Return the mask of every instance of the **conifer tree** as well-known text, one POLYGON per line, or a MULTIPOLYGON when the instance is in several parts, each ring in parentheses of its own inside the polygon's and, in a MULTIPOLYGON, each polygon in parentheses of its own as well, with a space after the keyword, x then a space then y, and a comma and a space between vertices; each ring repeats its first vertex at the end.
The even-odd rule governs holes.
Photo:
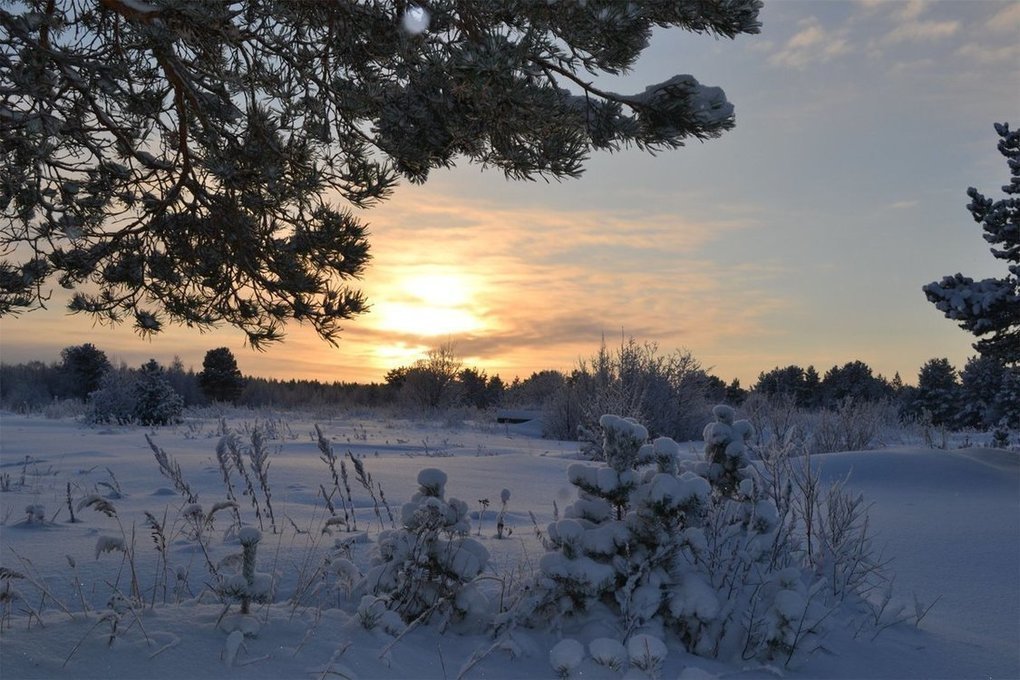
POLYGON ((0 7, 0 250, 0 315, 41 307, 53 283, 75 291, 69 308, 108 323, 131 318, 141 334, 156 333, 169 321, 205 329, 223 321, 242 330, 253 347, 280 340, 287 320, 310 324, 323 339, 335 343, 342 323, 366 310, 365 296, 349 285, 362 274, 370 256, 365 225, 336 199, 361 209, 387 198, 400 178, 419 183, 461 159, 501 170, 510 179, 577 177, 591 152, 633 146, 652 152, 718 136, 734 125, 733 108, 722 91, 682 74, 628 95, 596 86, 598 76, 623 73, 635 64, 655 29, 671 27, 732 38, 759 30, 760 0, 508 3, 494 0, 428 2, 428 8, 391 0, 371 2, 197 2, 186 0, 25 0, 0 7))
POLYGON ((183 400, 166 379, 162 367, 153 359, 147 362, 139 370, 133 389, 135 421, 143 425, 167 425, 179 422, 183 407, 183 400))
POLYGON ((66 347, 61 352, 61 368, 70 381, 70 391, 72 396, 82 399, 87 398, 89 394, 99 388, 101 379, 112 367, 105 353, 90 343, 66 347))
POLYGON ((1008 123, 994 125, 999 137, 998 150, 1006 158, 1011 176, 1009 183, 1001 188, 1007 197, 999 200, 988 198, 971 186, 967 192, 972 201, 967 207, 976 222, 982 225, 984 240, 990 244, 993 256, 1008 263, 1006 276, 999 278, 988 278, 978 281, 958 273, 922 287, 926 297, 948 318, 959 322, 959 326, 980 338, 973 346, 982 356, 991 356, 1008 365, 1020 365, 1020 130, 1010 130, 1008 123))
POLYGON ((206 353, 203 363, 203 370, 198 377, 201 388, 206 397, 214 401, 232 402, 237 399, 244 387, 244 381, 234 356, 228 348, 223 347, 210 350, 206 353))
POLYGON ((917 391, 910 409, 915 415, 929 414, 932 424, 939 425, 956 425, 960 399, 960 388, 957 373, 947 359, 943 358, 930 359, 919 371, 917 391))

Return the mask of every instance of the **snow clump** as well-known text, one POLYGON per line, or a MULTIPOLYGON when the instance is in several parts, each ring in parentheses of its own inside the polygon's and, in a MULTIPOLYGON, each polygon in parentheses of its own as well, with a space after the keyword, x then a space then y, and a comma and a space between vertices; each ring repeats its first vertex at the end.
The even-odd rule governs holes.
POLYGON ((617 672, 621 671, 627 666, 629 655, 627 649, 620 641, 612 638, 598 638, 589 643, 589 651, 591 656, 596 663, 617 672))
POLYGON ((627 650, 631 664, 653 676, 657 675, 669 653, 664 642, 658 637, 646 634, 638 634, 631 637, 627 645, 627 650))
POLYGON ((576 640, 572 639, 564 639, 555 645, 549 652, 549 662, 560 678, 567 678, 584 661, 585 651, 584 646, 576 640))

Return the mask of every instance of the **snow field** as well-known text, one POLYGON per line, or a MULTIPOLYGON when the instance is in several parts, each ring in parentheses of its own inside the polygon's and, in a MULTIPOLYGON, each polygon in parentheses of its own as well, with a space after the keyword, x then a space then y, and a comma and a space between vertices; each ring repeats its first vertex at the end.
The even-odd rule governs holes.
MULTIPOLYGON (((33 578, 70 611, 65 613, 26 578, 5 581, 24 597, 8 606, 0 639, 0 673, 6 678, 52 677, 63 674, 85 677, 299 677, 417 678, 464 677, 522 678, 559 676, 552 655, 576 677, 764 677, 772 674, 762 663, 696 658, 665 638, 665 655, 650 641, 637 663, 615 629, 594 616, 573 630, 518 629, 496 641, 477 622, 467 627, 405 626, 398 620, 362 625, 373 604, 353 599, 349 586, 368 571, 381 531, 392 529, 384 509, 381 523, 366 489, 352 485, 359 532, 330 525, 318 486, 331 484, 325 464, 319 459, 310 421, 290 420, 291 439, 270 441, 270 479, 278 532, 265 525, 257 544, 257 570, 273 577, 273 605, 251 604, 258 637, 239 637, 223 624, 240 609, 235 602, 226 617, 216 597, 200 597, 206 560, 178 517, 187 504, 160 472, 141 428, 85 429, 74 423, 2 414, 0 418, 0 473, 11 475, 11 490, 0 495, 0 566, 33 578), (116 635, 111 635, 111 583, 128 593, 124 549, 132 551, 142 594, 149 603, 160 574, 160 562, 143 513, 166 519, 169 584, 166 604, 157 588, 157 606, 121 612, 116 635), (71 525, 65 499, 69 481, 74 502, 96 493, 116 507, 116 518, 84 507, 71 525)), ((892 449, 815 457, 826 480, 844 479, 867 496, 878 542, 893 561, 896 606, 913 607, 912 592, 926 605, 939 598, 917 629, 908 623, 890 627, 873 641, 836 630, 822 650, 781 671, 787 677, 1020 677, 1020 518, 1020 475, 1014 453, 972 449, 958 452, 892 449)), ((573 520, 561 514, 577 497, 568 477, 578 476, 575 444, 540 440, 503 428, 465 426, 455 431, 412 422, 320 422, 338 455, 354 452, 382 489, 396 517, 424 480, 466 504, 471 537, 490 557, 479 586, 490 608, 506 607, 512 585, 525 582, 549 558, 533 526, 571 536, 573 520), (504 489, 510 492, 503 520, 511 535, 495 538, 504 489), (561 517, 553 529, 554 501, 561 517)), ((215 422, 156 430, 152 439, 178 463, 205 510, 224 498, 222 479, 215 457, 215 422)), ((208 544, 214 562, 241 551, 240 535, 223 538, 228 511, 220 511, 208 544)), ((617 480, 605 466, 584 481, 609 490, 617 480)), ((712 606, 692 579, 684 607, 712 606)), ((239 511, 249 528, 256 529, 249 497, 239 497, 239 511)), ((590 550, 614 539, 610 533, 584 537, 590 550)), ((698 491, 666 488, 657 489, 663 500, 698 491)), ((803 595, 784 590, 776 606, 803 595)), ((480 614, 476 600, 464 604, 480 614)))

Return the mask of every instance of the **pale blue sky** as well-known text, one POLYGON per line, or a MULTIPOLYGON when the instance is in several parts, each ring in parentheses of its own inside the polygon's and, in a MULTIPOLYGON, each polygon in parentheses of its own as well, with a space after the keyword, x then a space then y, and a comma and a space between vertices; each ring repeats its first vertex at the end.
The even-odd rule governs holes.
POLYGON ((668 350, 684 346, 722 378, 751 382, 760 370, 793 363, 821 369, 859 358, 890 377, 897 370, 910 382, 926 359, 945 355, 959 367, 971 353, 971 338, 927 304, 920 286, 957 270, 976 277, 1003 274, 965 208, 968 185, 997 197, 1008 171, 997 150, 993 121, 1020 124, 1020 3, 975 0, 926 2, 766 1, 762 34, 728 41, 676 31, 660 32, 632 74, 600 84, 628 94, 682 72, 724 89, 736 108, 737 127, 720 139, 653 157, 634 151, 592 157, 582 180, 509 184, 500 174, 466 166, 437 174, 423 187, 401 186, 392 202, 363 214, 371 224, 374 260, 364 282, 375 312, 349 323, 337 350, 297 326, 289 328, 288 342, 261 355, 246 349, 238 332, 176 330, 147 343, 124 327, 110 331, 56 310, 0 321, 4 362, 56 358, 61 346, 89 341, 131 364, 178 355, 198 369, 207 348, 230 346, 245 373, 330 380, 380 380, 387 367, 410 362, 421 348, 450 339, 470 362, 507 377, 545 368, 569 369, 596 349, 603 331, 613 341, 622 331, 668 350), (422 291, 455 284, 466 290, 452 296, 422 291))

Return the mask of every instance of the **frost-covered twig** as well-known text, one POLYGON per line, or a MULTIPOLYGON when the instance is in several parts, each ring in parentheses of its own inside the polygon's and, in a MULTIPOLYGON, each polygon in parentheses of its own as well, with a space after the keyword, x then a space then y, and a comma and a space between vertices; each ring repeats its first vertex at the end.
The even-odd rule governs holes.
POLYGON ((269 450, 265 443, 265 436, 256 428, 250 435, 251 445, 248 449, 249 459, 257 477, 265 500, 266 508, 271 525, 272 532, 277 533, 275 522, 275 517, 271 503, 271 489, 268 477, 268 470, 270 465, 269 456, 269 450))
MULTIPOLYGON (((228 500, 233 502, 239 506, 230 473, 234 468, 232 455, 229 449, 227 439, 228 433, 225 433, 218 441, 215 452, 218 464, 228 500)), ((234 516, 234 526, 236 530, 242 526, 239 507, 235 507, 233 512, 234 516)), ((225 419, 221 419, 221 429, 225 427, 225 419)))
POLYGON ((174 487, 180 494, 186 498, 187 502, 192 504, 197 502, 199 496, 192 491, 190 487, 184 478, 179 464, 172 458, 161 448, 157 446, 150 436, 146 433, 145 438, 154 454, 162 474, 171 481, 174 487))
MULTIPOLYGON (((326 463, 330 472, 334 488, 339 499, 344 513, 344 523, 350 530, 357 531, 357 522, 346 469, 343 461, 338 459, 329 441, 324 434, 320 426, 316 424, 315 429, 320 456, 320 460, 326 463), (344 493, 341 487, 341 475, 347 494, 347 500, 344 499, 344 493), (350 505, 351 511, 348 515, 348 505, 350 505)), ((327 495, 323 487, 323 495, 331 514, 335 515, 335 510, 331 501, 332 493, 327 495)))
MULTIPOLYGON (((41 578, 37 578, 32 572, 34 566, 31 561, 21 555, 10 546, 7 547, 11 552, 15 556, 25 569, 19 575, 40 591, 44 597, 48 597, 52 602, 72 620, 74 620, 74 616, 68 607, 60 600, 54 596, 52 592, 41 578)), ((42 625, 42 619, 38 620, 42 625)))
MULTIPOLYGON (((382 516, 380 509, 380 502, 375 493, 373 480, 371 475, 364 466, 363 461, 359 458, 354 456, 352 452, 348 450, 347 455, 354 466, 357 479, 369 493, 372 500, 374 513, 380 525, 381 530, 384 526, 382 516)), ((395 521, 387 503, 387 511, 392 527, 395 528, 395 521)))

